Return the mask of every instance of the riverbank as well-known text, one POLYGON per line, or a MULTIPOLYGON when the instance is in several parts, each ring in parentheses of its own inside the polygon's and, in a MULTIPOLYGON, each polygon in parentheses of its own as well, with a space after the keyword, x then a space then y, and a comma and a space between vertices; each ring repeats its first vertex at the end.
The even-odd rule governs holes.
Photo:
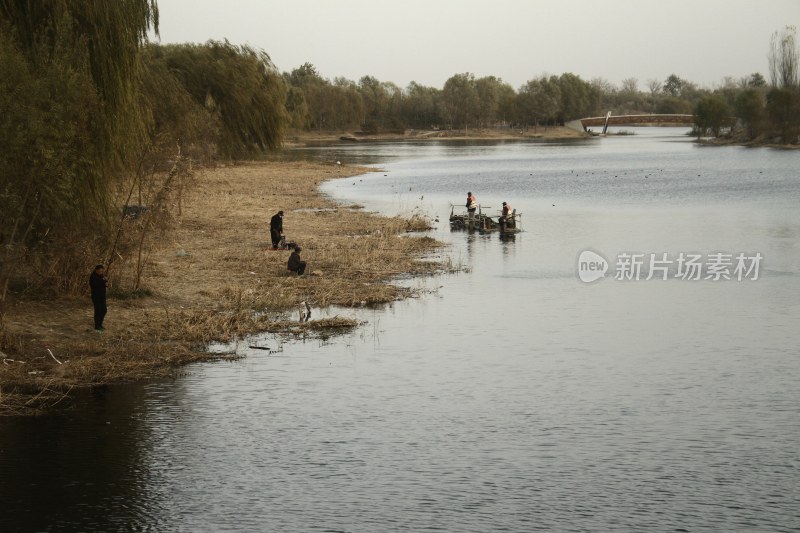
POLYGON ((800 144, 790 144, 781 142, 781 138, 775 136, 763 135, 753 138, 749 138, 744 130, 738 129, 732 134, 726 133, 718 137, 702 137, 695 139, 699 145, 710 146, 732 146, 755 147, 786 149, 791 150, 800 148, 800 144))
POLYGON ((284 142, 287 147, 304 145, 309 143, 342 141, 349 142, 404 141, 471 140, 538 140, 552 140, 576 138, 585 138, 587 134, 562 126, 532 126, 525 128, 501 128, 442 130, 419 130, 415 129, 399 130, 394 132, 368 133, 357 131, 317 131, 295 130, 288 133, 284 142))
POLYGON ((433 255, 442 244, 429 237, 410 233, 430 228, 430 221, 418 216, 410 219, 381 217, 355 206, 338 205, 318 192, 323 180, 358 175, 373 169, 304 163, 262 162, 201 170, 184 201, 181 214, 150 255, 142 291, 134 295, 115 288, 129 286, 133 269, 113 265, 109 273, 111 285, 105 333, 99 335, 92 330, 92 310, 88 294, 43 301, 29 296, 12 298, 6 309, 0 362, 0 415, 34 414, 68 401, 71 390, 119 382, 173 376, 182 365, 196 361, 232 357, 236 354, 211 354, 204 348, 212 341, 227 341, 265 330, 292 337, 325 336, 358 326, 355 320, 342 317, 317 319, 319 307, 381 304, 413 294, 391 282, 401 276, 423 275, 451 268, 442 255, 433 255), (279 210, 285 211, 284 226, 287 239, 303 246, 302 258, 309 262, 310 274, 299 278, 285 269, 289 251, 271 251, 268 219, 279 210))
POLYGON ((702 138, 697 140, 697 144, 704 146, 738 146, 754 148, 769 148, 789 150, 795 150, 800 149, 800 144, 785 144, 763 139, 746 140, 737 138, 722 137, 718 138, 702 138))

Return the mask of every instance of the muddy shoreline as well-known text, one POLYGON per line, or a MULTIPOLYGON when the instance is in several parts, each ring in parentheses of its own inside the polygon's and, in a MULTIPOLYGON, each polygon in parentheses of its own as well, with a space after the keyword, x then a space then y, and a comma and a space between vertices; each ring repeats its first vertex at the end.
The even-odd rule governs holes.
POLYGON ((393 132, 369 133, 358 131, 292 131, 288 133, 284 142, 284 147, 303 146, 310 143, 331 142, 350 142, 413 141, 470 140, 546 140, 577 139, 589 137, 589 135, 563 126, 530 126, 526 127, 444 130, 419 130, 411 129, 393 132))

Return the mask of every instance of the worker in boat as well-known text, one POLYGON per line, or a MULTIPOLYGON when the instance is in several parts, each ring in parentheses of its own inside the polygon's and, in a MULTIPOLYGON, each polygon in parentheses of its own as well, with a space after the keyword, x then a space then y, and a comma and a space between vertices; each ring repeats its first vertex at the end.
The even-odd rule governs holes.
POLYGON ((514 228, 513 209, 510 204, 504 201, 502 204, 502 213, 499 222, 502 231, 506 228, 514 228))
POLYGON ((468 216, 470 219, 474 218, 477 207, 478 206, 476 198, 472 193, 473 192, 468 192, 467 195, 466 205, 468 216))

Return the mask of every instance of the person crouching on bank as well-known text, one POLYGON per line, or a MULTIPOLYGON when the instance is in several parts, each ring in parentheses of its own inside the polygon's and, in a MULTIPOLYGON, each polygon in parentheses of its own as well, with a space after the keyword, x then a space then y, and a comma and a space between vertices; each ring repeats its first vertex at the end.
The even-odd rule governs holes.
POLYGON ((299 275, 303 275, 306 269, 307 263, 300 258, 301 247, 297 246, 296 245, 288 260, 287 266, 288 270, 296 273, 299 275))

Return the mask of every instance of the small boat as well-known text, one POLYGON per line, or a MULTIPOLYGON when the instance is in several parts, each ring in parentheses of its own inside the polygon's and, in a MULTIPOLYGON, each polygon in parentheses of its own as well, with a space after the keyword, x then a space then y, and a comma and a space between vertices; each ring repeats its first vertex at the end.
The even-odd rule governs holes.
POLYGON ((449 218, 451 230, 477 230, 482 232, 493 231, 498 231, 501 233, 516 233, 521 231, 521 214, 514 209, 511 215, 504 220, 502 216, 491 216, 483 214, 480 205, 475 213, 464 212, 457 214, 454 211, 454 206, 451 205, 451 213, 449 218))

